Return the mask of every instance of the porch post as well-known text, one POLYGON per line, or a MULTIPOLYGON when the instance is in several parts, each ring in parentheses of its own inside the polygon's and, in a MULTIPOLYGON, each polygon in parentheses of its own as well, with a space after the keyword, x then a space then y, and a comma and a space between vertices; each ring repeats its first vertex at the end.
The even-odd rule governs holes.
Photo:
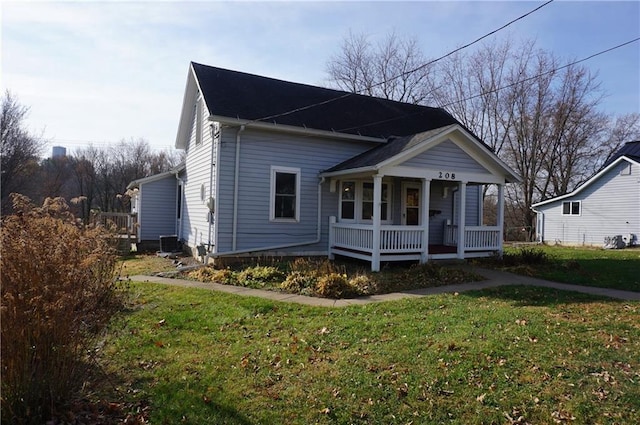
POLYGON ((497 225, 499 229, 499 255, 502 256, 503 252, 504 225, 504 184, 498 184, 498 194, 497 217, 497 225))
POLYGON ((428 254, 429 232, 429 216, 430 194, 430 187, 431 179, 422 178, 422 207, 421 221, 423 229, 422 238, 422 247, 420 263, 426 263, 428 260, 428 254))
POLYGON ((371 262, 371 271, 380 271, 380 242, 381 220, 380 208, 381 204, 382 180, 382 175, 373 175, 373 231, 372 239, 373 247, 371 262))
POLYGON ((464 259, 465 245, 466 245, 465 236, 465 229, 466 207, 466 190, 467 182, 461 181, 459 184, 459 190, 458 192, 460 197, 459 204, 458 232, 457 245, 457 259, 464 259))

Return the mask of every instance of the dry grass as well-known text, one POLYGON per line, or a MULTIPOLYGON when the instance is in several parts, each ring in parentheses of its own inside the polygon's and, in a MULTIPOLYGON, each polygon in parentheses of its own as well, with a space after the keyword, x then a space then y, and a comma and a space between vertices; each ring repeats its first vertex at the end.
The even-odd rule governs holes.
POLYGON ((76 221, 61 198, 47 199, 42 207, 34 207, 26 197, 14 195, 14 214, 2 218, 2 254, 0 258, 1 288, 2 400, 2 422, 23 424, 45 422, 61 404, 65 403, 86 375, 85 358, 92 336, 102 329, 120 305, 113 277, 116 258, 107 230, 100 228, 86 228, 76 221))

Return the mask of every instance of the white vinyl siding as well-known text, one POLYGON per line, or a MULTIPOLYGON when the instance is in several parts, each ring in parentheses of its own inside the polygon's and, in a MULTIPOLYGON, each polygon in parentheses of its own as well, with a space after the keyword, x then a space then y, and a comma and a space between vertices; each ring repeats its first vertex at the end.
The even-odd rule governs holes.
POLYGON ((196 112, 198 108, 194 107, 194 112, 191 118, 191 131, 186 142, 186 165, 185 170, 180 176, 183 182, 183 213, 180 222, 181 228, 179 232, 181 238, 192 248, 202 244, 214 244, 214 229, 210 227, 210 214, 205 202, 210 196, 216 199, 215 186, 215 169, 217 161, 216 143, 212 143, 211 132, 209 126, 202 125, 208 116, 204 103, 200 102, 202 106, 200 115, 196 112), (200 142, 196 138, 199 133, 201 137, 200 142), (214 165, 211 164, 213 158, 214 165))
POLYGON ((640 174, 637 167, 633 167, 630 174, 626 174, 629 166, 629 162, 623 161, 592 182, 578 193, 570 197, 543 205, 539 206, 535 209, 542 214, 541 233, 545 242, 573 245, 602 245, 605 237, 619 235, 640 234, 640 174), (580 216, 563 214, 563 206, 564 202, 580 202, 580 216))

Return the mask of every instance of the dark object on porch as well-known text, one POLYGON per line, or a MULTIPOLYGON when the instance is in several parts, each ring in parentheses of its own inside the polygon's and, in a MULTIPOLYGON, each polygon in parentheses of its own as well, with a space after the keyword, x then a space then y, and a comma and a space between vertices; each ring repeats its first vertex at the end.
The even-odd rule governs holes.
POLYGON ((433 217, 433 216, 441 214, 442 212, 443 211, 439 210, 430 209, 429 212, 429 217, 433 217))

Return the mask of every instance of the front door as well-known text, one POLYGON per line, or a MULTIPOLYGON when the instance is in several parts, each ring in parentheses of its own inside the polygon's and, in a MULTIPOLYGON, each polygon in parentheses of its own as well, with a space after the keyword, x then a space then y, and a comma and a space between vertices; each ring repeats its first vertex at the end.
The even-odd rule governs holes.
POLYGON ((417 183, 413 183, 403 182, 402 187, 402 225, 420 225, 421 209, 421 202, 420 198, 421 194, 421 186, 417 183))

